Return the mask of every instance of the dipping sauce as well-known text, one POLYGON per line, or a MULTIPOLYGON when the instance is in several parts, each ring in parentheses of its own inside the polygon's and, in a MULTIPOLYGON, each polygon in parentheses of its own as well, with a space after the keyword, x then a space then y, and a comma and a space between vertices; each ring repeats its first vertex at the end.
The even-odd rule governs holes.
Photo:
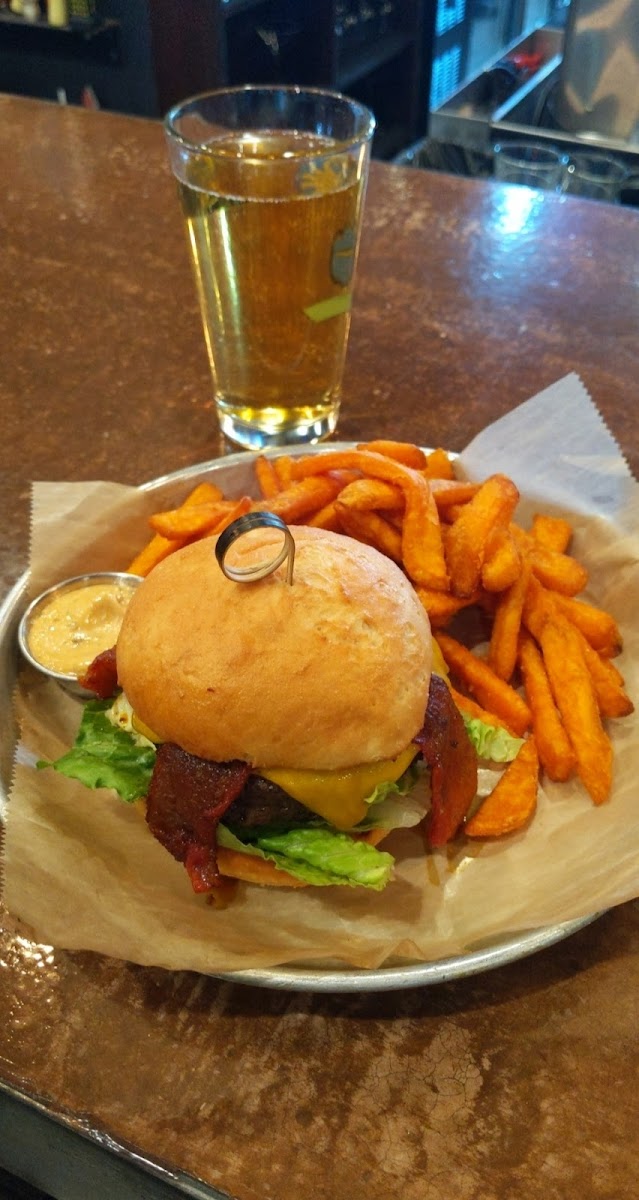
POLYGON ((137 579, 131 576, 131 585, 119 580, 105 580, 54 592, 33 614, 28 629, 27 640, 30 654, 46 669, 65 675, 78 675, 83 673, 97 655, 115 645, 126 608, 132 597, 137 579))

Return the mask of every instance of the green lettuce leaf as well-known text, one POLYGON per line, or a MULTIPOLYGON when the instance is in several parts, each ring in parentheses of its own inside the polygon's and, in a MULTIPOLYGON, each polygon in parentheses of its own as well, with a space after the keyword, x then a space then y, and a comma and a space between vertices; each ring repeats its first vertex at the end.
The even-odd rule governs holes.
POLYGON ((39 761, 37 765, 40 770, 50 766, 62 774, 80 781, 89 788, 112 788, 128 803, 147 795, 155 760, 155 749, 150 743, 135 739, 128 732, 113 725, 105 715, 113 701, 102 701, 89 701, 84 707, 82 719, 73 747, 55 762, 39 761))
POLYGON ((516 756, 524 740, 511 735, 504 728, 489 725, 478 718, 473 718, 461 712, 467 733, 477 752, 479 758, 499 763, 512 761, 516 756))
POLYGON ((391 829, 415 827, 424 817, 430 806, 430 771, 421 760, 416 760, 396 782, 380 784, 366 800, 368 807, 367 815, 357 826, 358 831, 366 831, 376 828, 391 829))
POLYGON ((391 877, 394 861, 391 855, 364 842, 354 840, 346 834, 327 828, 314 828, 294 829, 284 833, 260 837, 249 843, 243 843, 222 824, 218 828, 219 845, 271 861, 278 867, 304 882, 318 886, 346 885, 367 887, 376 890, 383 889, 391 877))

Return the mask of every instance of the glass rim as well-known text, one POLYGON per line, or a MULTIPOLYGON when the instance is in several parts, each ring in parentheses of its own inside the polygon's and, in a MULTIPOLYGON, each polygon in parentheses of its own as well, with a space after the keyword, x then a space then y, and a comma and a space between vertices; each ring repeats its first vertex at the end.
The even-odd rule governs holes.
MULTIPOLYGON (((189 96, 170 107, 163 120, 165 135, 187 151, 214 154, 217 137, 209 142, 188 138, 176 128, 175 122, 189 107, 209 98, 217 97, 266 94, 329 100, 336 102, 355 113, 363 128, 344 138, 335 138, 335 145, 327 148, 323 153, 330 154, 343 151, 351 146, 364 144, 371 141, 376 127, 376 121, 373 112, 363 103, 338 91, 316 87, 306 87, 298 85, 274 84, 249 84, 207 90, 189 96)), ((317 158, 316 150, 302 153, 299 158, 317 158)), ((261 163, 263 159, 248 155, 245 160, 261 163)))
POLYGON ((628 177, 629 171, 625 162, 611 154, 604 153, 576 151, 569 155, 569 163, 568 170, 571 174, 601 182, 613 177, 622 178, 628 177))
POLYGON ((512 160, 514 164, 520 161, 521 165, 533 170, 537 167, 545 168, 551 166, 567 165, 570 156, 555 145, 546 145, 520 140, 522 141, 504 141, 495 143, 493 147, 494 156, 512 160))

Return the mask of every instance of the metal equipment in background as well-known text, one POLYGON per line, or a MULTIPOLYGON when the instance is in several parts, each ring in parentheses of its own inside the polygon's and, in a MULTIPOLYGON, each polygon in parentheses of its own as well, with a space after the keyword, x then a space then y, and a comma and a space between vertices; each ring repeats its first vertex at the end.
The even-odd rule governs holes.
POLYGON ((614 142, 639 143, 639 0, 573 0, 567 20, 563 58, 553 108, 558 127, 592 141, 604 138, 614 142))
MULTIPOLYGON (((508 138, 551 143, 570 154, 583 149, 610 153, 624 163, 630 176, 639 174, 639 0, 569 0, 568 6, 550 2, 546 14, 536 8, 539 23, 533 28, 525 27, 526 15, 521 13, 522 0, 478 0, 452 0, 455 4, 475 3, 474 18, 459 45, 464 47, 468 71, 443 95, 441 81, 452 62, 451 29, 443 31, 440 17, 435 39, 428 137, 404 151, 395 162, 468 175, 491 175, 493 145, 508 138), (467 52, 482 14, 493 13, 493 44, 483 61, 471 62, 467 52), (521 31, 509 43, 497 40, 517 25, 512 12, 519 4, 521 31)), ((451 0, 439 0, 439 8, 450 14, 451 0)), ((627 203, 638 203, 636 190, 628 189, 627 203)))

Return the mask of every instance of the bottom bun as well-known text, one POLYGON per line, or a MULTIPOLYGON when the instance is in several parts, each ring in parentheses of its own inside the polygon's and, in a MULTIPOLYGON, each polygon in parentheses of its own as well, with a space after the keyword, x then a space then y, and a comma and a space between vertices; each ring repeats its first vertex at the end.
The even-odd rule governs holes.
POLYGON ((218 867, 222 876, 260 885, 274 887, 306 887, 306 883, 277 868, 271 861, 222 847, 218 847, 217 854, 218 867))
MULTIPOLYGON (((223 847, 218 847, 217 854, 218 867, 222 876, 268 887, 306 887, 310 885, 279 869, 271 861, 223 847)), ((375 829, 358 836, 356 840, 364 841, 373 846, 377 846, 390 831, 385 829, 375 829)))

